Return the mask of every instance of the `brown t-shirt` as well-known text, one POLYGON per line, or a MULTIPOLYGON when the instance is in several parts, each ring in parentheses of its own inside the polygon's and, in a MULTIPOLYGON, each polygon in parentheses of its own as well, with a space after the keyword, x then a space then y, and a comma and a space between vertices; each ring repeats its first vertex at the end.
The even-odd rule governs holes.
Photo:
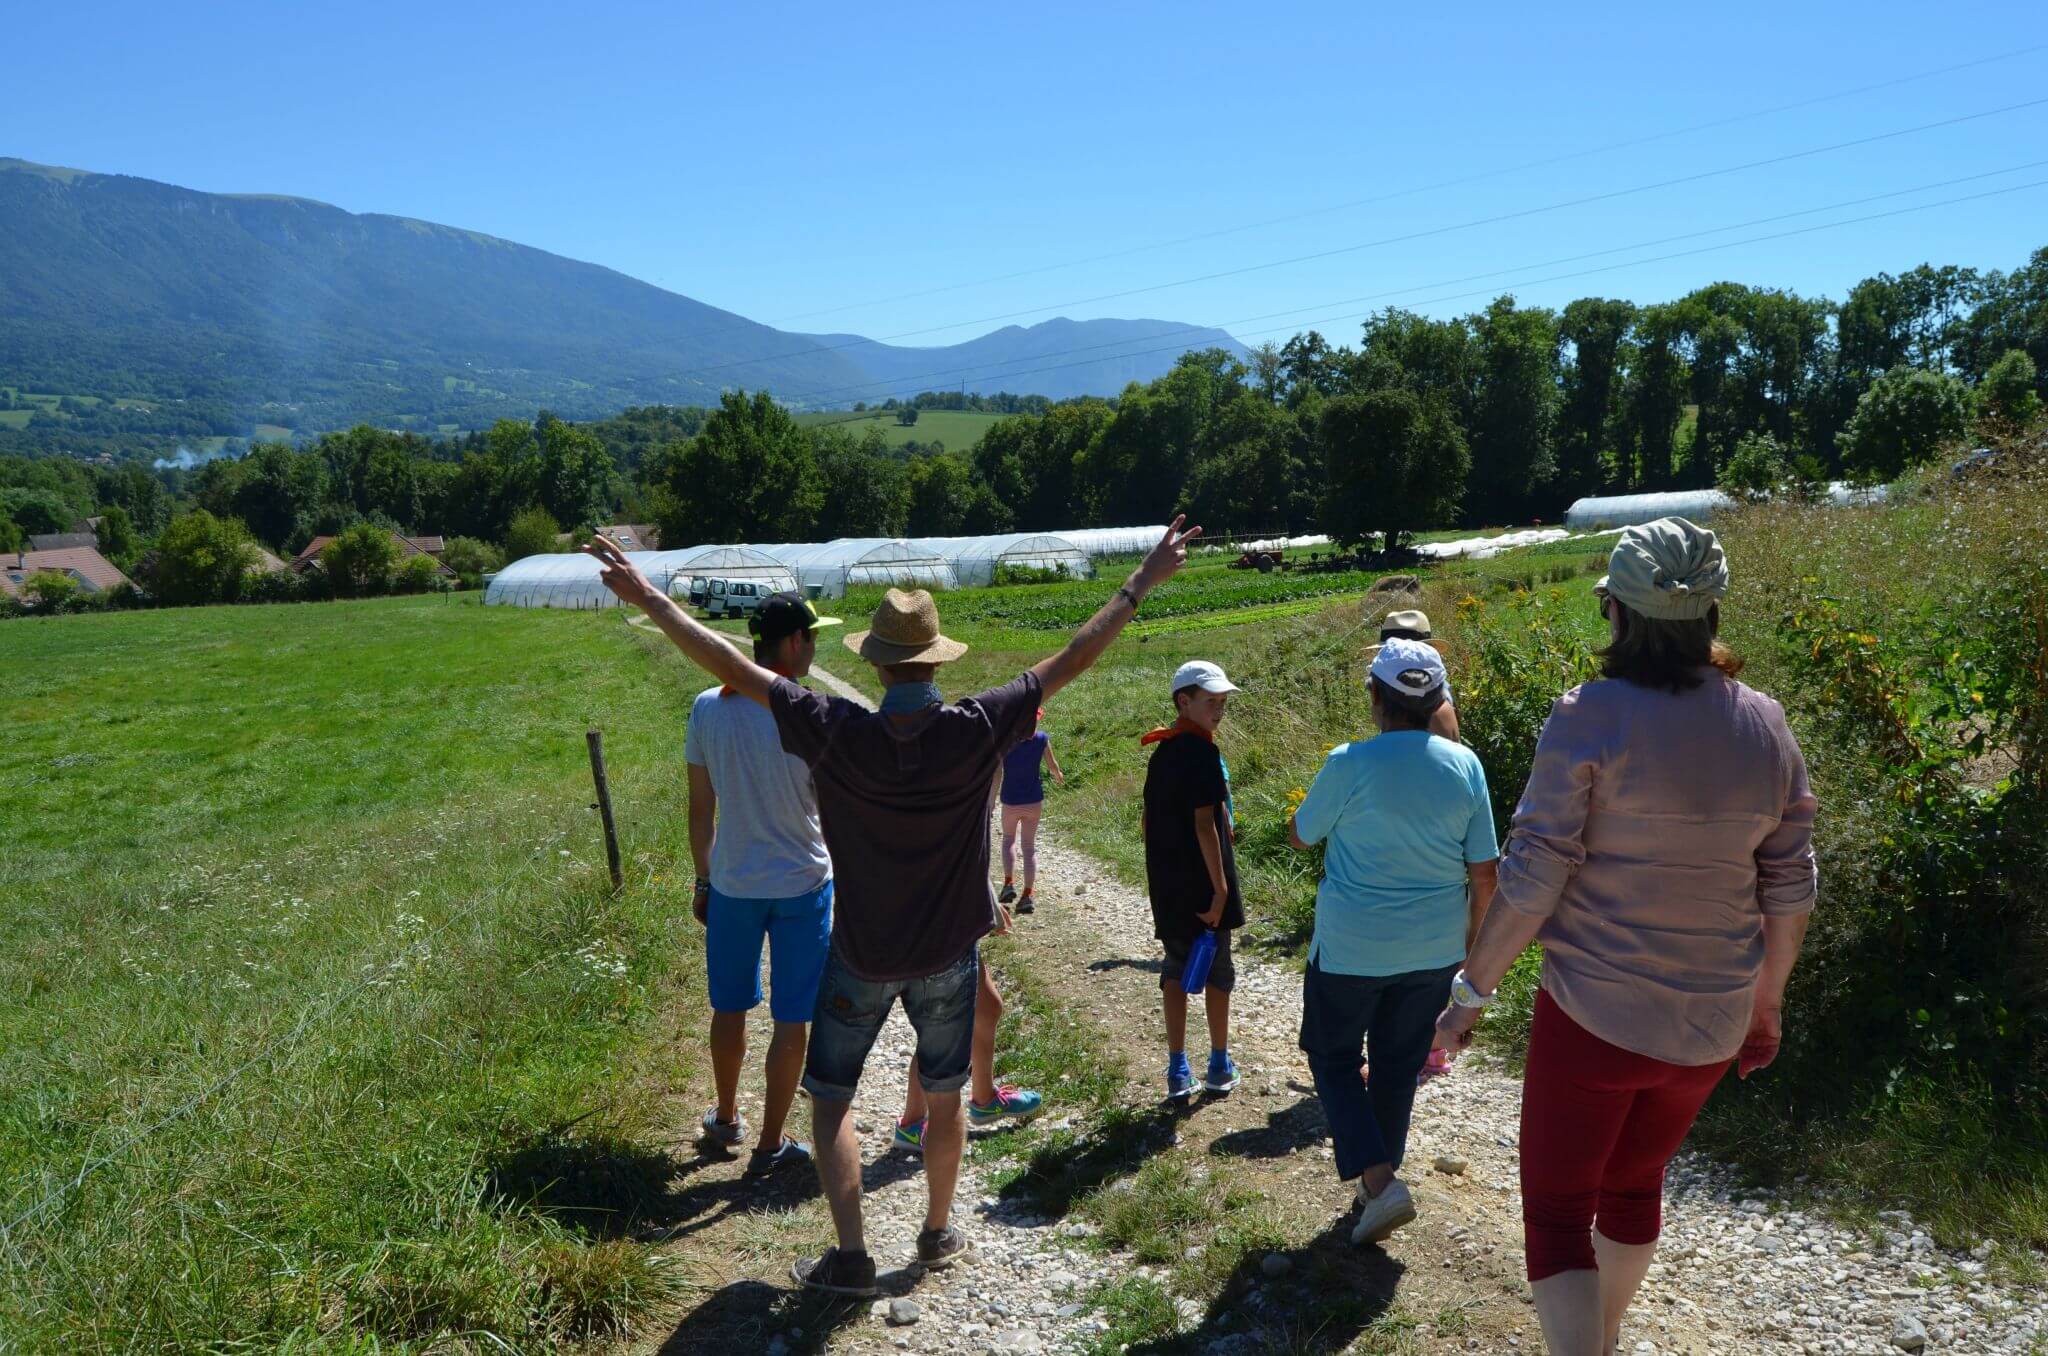
POLYGON ((874 982, 918 978, 942 971, 995 926, 995 905, 989 885, 989 788, 1004 754, 1032 731, 1042 695, 1037 677, 1028 672, 1000 688, 924 711, 902 723, 845 699, 813 693, 781 678, 770 689, 770 706, 785 750, 812 768, 823 834, 834 865, 833 945, 852 973, 874 982))

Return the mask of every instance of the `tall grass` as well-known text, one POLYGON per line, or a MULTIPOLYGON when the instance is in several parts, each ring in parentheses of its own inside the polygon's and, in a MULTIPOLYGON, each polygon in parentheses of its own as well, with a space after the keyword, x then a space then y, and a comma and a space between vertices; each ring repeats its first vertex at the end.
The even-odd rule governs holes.
POLYGON ((513 613, 442 600, 394 599, 368 603, 200 610, 15 622, 0 639, 17 692, 0 772, 29 807, 0 838, 0 994, 0 1348, 311 1347, 348 1336, 400 1351, 461 1342, 521 1346, 629 1323, 671 1288, 653 1254, 541 1210, 501 1169, 564 1134, 659 1144, 648 1101, 631 1094, 663 1036, 662 1006, 697 968, 668 876, 685 828, 677 749, 688 682, 671 658, 606 615, 513 613), (605 728, 630 869, 628 888, 612 896, 594 826, 582 734, 587 722, 605 728))

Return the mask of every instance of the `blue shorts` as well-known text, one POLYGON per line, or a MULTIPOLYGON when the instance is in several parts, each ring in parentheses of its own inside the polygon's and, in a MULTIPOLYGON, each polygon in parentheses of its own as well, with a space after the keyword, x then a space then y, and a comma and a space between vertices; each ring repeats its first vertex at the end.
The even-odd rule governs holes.
POLYGON ((786 899, 732 898, 713 889, 709 899, 706 953, 710 1006, 717 1012, 746 1012, 761 1003, 760 966, 764 938, 769 944, 771 967, 771 1015, 777 1023, 799 1023, 811 1020, 829 947, 834 883, 828 879, 816 891, 786 899))
POLYGON ((848 970, 835 948, 819 991, 802 1084, 814 1098, 847 1103, 853 1099, 866 1058, 898 995, 915 1032, 920 1084, 928 1094, 956 1093, 968 1080, 980 967, 978 946, 971 946, 960 959, 933 975, 907 980, 865 981, 848 970))

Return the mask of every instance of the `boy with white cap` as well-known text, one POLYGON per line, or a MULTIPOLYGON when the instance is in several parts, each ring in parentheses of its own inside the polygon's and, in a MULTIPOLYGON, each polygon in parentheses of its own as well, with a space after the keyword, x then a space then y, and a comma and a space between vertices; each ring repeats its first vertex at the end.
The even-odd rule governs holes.
POLYGON ((1190 950, 1206 929, 1216 931, 1216 949, 1203 993, 1212 1052, 1201 1088, 1223 1094, 1237 1087, 1240 1076, 1228 1052, 1229 1003, 1235 977, 1229 935, 1244 922, 1234 857, 1227 773, 1213 739, 1232 692, 1239 691, 1219 665, 1197 659, 1182 665, 1171 680, 1176 722, 1142 736, 1141 743, 1157 746, 1149 763, 1144 788, 1142 830, 1155 933, 1166 949, 1161 984, 1169 1048, 1168 1098, 1189 1099, 1198 1090, 1184 1050, 1188 996, 1181 983, 1190 950))
POLYGON ((1408 1189, 1395 1175, 1403 1157, 1417 1080, 1431 1049, 1435 1022, 1494 892, 1498 852, 1485 773, 1471 749, 1431 733, 1431 720, 1445 700, 1446 673, 1440 655, 1422 640, 1388 638, 1372 661, 1369 682, 1378 737, 1338 746, 1328 757, 1290 823, 1290 844, 1298 850, 1328 843, 1304 988, 1301 1040, 1332 1134, 1340 1179, 1355 1183, 1360 1212, 1353 1243, 1378 1242, 1415 1217, 1408 1189), (1361 1084, 1361 1057, 1369 1048, 1371 1073, 1361 1084))

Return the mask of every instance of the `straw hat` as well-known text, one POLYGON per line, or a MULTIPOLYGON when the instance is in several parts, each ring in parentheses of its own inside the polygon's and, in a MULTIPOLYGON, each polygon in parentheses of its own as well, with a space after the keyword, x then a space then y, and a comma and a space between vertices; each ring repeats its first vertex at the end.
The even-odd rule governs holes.
POLYGON ((969 647, 941 635, 937 607, 930 593, 922 589, 908 592, 891 588, 875 610, 869 630, 846 635, 845 644, 871 663, 886 665, 947 662, 961 657, 969 647))

